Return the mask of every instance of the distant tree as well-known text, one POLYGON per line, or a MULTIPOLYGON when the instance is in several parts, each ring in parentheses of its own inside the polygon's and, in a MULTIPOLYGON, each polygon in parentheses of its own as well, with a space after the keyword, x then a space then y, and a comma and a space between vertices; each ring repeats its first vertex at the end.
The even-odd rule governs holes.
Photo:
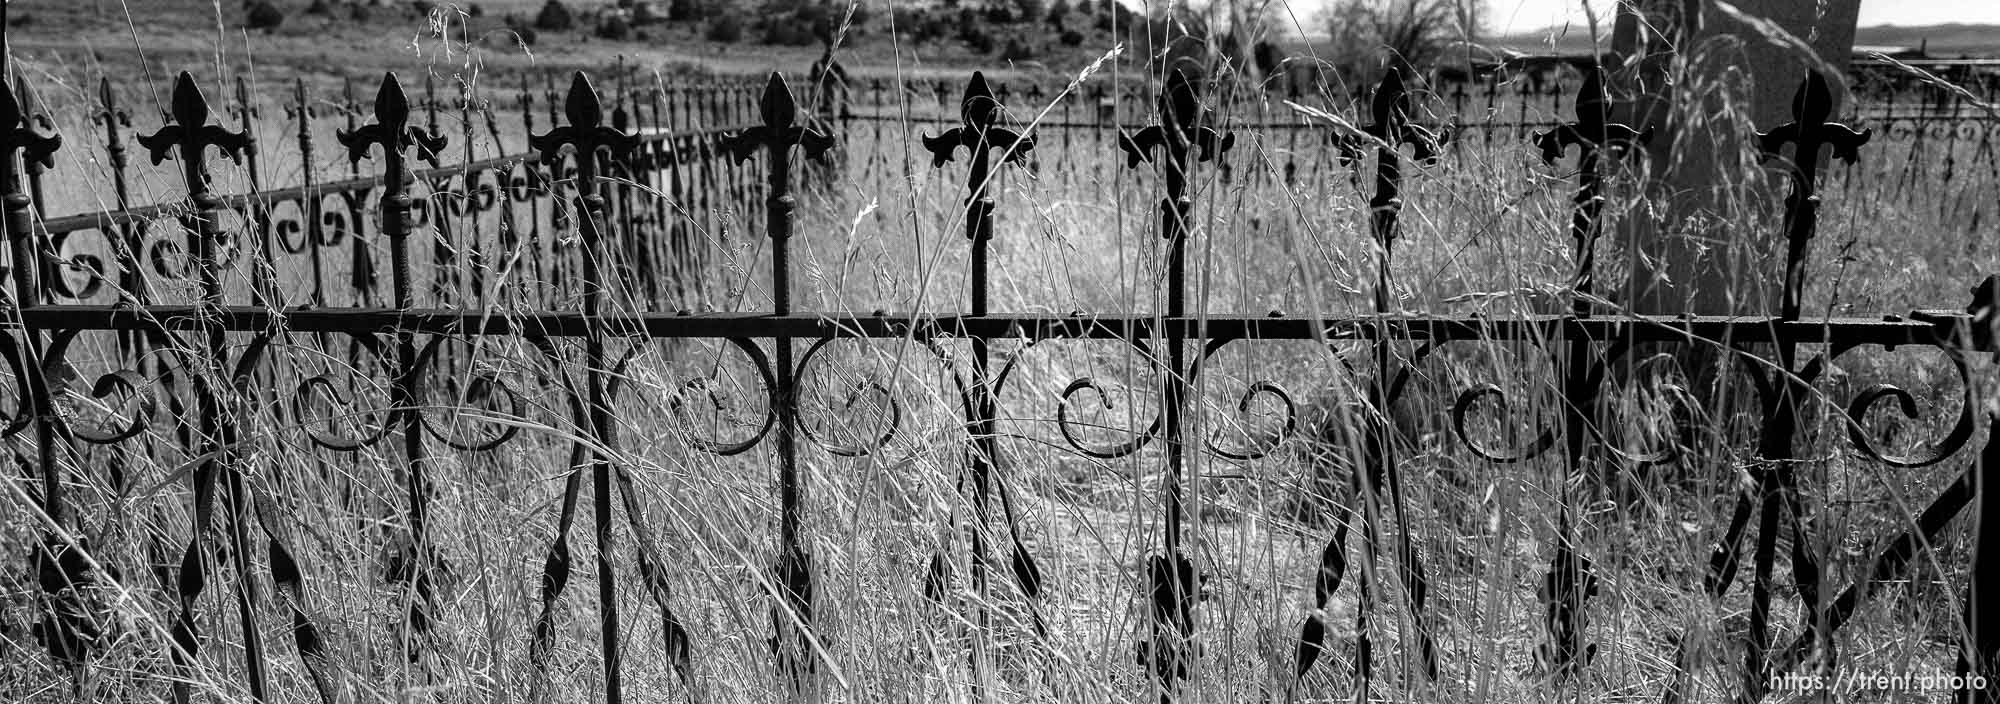
POLYGON ((737 13, 720 13, 708 26, 704 35, 708 40, 723 43, 734 43, 742 41, 744 32, 743 22, 737 13))
POLYGON ((272 30, 281 25, 285 17, 284 13, 273 3, 268 0, 258 0, 248 4, 245 20, 245 26, 250 29, 272 30))
POLYGON ((1071 11, 1069 0, 1055 0, 1050 5, 1046 17, 1046 22, 1052 31, 1059 32, 1064 30, 1067 17, 1071 11))
POLYGON ((632 35, 632 29, 630 23, 621 12, 604 12, 594 32, 600 38, 617 41, 622 41, 630 39, 632 35))
POLYGON ((327 17, 332 17, 335 11, 333 4, 330 0, 313 0, 303 12, 307 15, 313 15, 327 17))
POLYGON ((1046 17, 1048 11, 1044 0, 1013 0, 1013 20, 1022 23, 1033 23, 1046 17))
POLYGON ((1074 47, 1082 45, 1086 38, 1083 33, 1074 29, 1063 29, 1059 36, 1059 42, 1065 46, 1074 47))
POLYGON ((989 54, 993 52, 997 43, 987 24, 979 21, 979 13, 967 8, 961 8, 958 26, 958 39, 972 51, 979 54, 989 54))
POLYGON ((573 13, 558 0, 549 0, 540 8, 533 25, 535 29, 546 31, 569 31, 575 27, 576 19, 573 13))
POLYGON ((1483 2, 1474 0, 1335 0, 1321 17, 1321 23, 1328 31, 1330 52, 1322 55, 1350 80, 1372 83, 1381 63, 1381 53, 1415 67, 1434 65, 1454 43, 1476 39, 1475 30, 1483 14, 1483 2))
POLYGON ((1006 42, 999 56, 1003 61, 1015 62, 1033 60, 1037 58, 1037 54, 1025 43, 1018 37, 1010 37, 1006 42))

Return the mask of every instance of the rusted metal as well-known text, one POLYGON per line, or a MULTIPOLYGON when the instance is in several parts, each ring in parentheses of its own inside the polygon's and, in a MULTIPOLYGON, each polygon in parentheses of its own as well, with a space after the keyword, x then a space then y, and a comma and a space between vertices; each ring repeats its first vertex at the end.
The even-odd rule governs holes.
MULTIPOLYGON (((772 609, 774 634, 770 643, 794 691, 811 691, 810 676, 815 671, 812 566, 803 533, 807 501, 798 468, 796 375, 791 337, 779 336, 775 338, 777 377, 772 406, 777 412, 777 451, 779 455, 780 519, 779 553, 772 575, 781 604, 772 609)), ((833 138, 810 127, 797 124, 798 107, 782 75, 773 71, 758 104, 762 123, 730 139, 729 147, 738 163, 746 161, 762 149, 767 157, 766 229, 772 245, 772 298, 776 315, 791 314, 789 241, 791 237, 796 199, 790 194, 791 150, 798 147, 810 159, 821 159, 834 144, 833 138)))
MULTIPOLYGON (((992 237, 995 203, 989 191, 995 176, 992 151, 1000 150, 1000 164, 1023 162, 1035 145, 1033 139, 997 124, 1005 112, 982 73, 974 72, 961 100, 962 125, 935 137, 923 137, 923 145, 931 154, 934 169, 950 162, 961 147, 968 151, 970 162, 966 183, 964 226, 971 248, 970 315, 977 317, 989 314, 988 244, 992 237)), ((988 339, 972 337, 972 376, 965 405, 972 446, 969 456, 973 477, 974 526, 971 532, 971 573, 979 605, 988 598, 987 573, 994 467, 999 458, 997 421, 998 411, 988 339)), ((1022 543, 1010 506, 1006 519, 1016 580, 1030 600, 1039 596, 1041 579, 1038 565, 1022 543)), ((992 677, 983 638, 978 639, 973 659, 976 696, 983 697, 992 677)), ((974 606, 980 610, 976 622, 984 630, 991 624, 984 606, 974 606)))
MULTIPOLYGON (((1790 242, 1782 310, 1771 316, 1617 316, 1591 307, 1602 176, 1618 145, 1638 137, 1602 116, 1600 94, 1586 82, 1574 122, 1537 137, 1552 160, 1568 146, 1580 146, 1577 192, 1569 225, 1577 262, 1569 311, 1507 317, 1425 315, 1394 312, 1388 292, 1406 164, 1400 148, 1415 141, 1418 160, 1435 153, 1433 135, 1414 132, 1401 71, 1375 90, 1370 138, 1349 140, 1352 149, 1374 146, 1376 188, 1370 199, 1370 230, 1380 249, 1373 314, 1347 316, 1211 315, 1189 309, 1186 252, 1195 165, 1227 151, 1233 138, 1207 126, 1193 80, 1171 75, 1160 104, 1161 124, 1119 139, 1129 167, 1156 162, 1166 177, 1160 227, 1166 245, 1166 311, 1030 316, 988 310, 987 247, 997 206, 991 196, 997 166, 1027 153, 1030 142, 996 120, 999 99, 978 75, 959 102, 958 128, 927 141, 937 166, 970 148, 965 229, 973 249, 968 313, 872 315, 798 310, 790 286, 795 222, 791 148, 816 156, 831 146, 831 137, 803 124, 782 79, 774 75, 757 106, 763 124, 728 144, 742 162, 763 151, 763 171, 720 167, 719 134, 749 101, 729 87, 664 87, 666 110, 655 92, 655 126, 636 138, 604 126, 603 104, 579 73, 564 106, 570 125, 532 139, 538 164, 519 155, 413 170, 403 160, 409 146, 424 146, 431 134, 409 130, 407 97, 385 80, 374 126, 346 131, 350 155, 384 145, 382 175, 254 193, 214 194, 207 179, 211 146, 228 154, 248 139, 211 124, 191 76, 182 75, 174 103, 175 124, 141 140, 158 162, 179 150, 189 203, 129 204, 121 190, 119 209, 38 222, 15 152, 47 163, 54 144, 17 108, 6 112, 5 230, 19 262, 53 261, 32 236, 94 229, 133 241, 149 218, 180 217, 196 259, 185 273, 202 288, 193 304, 167 305, 143 298, 123 305, 84 303, 37 266, 16 267, 11 324, 27 333, 0 336, 0 354, 24 385, 20 411, 7 413, 0 437, 37 429, 38 498, 57 525, 74 525, 78 510, 63 490, 71 443, 115 444, 140 436, 145 422, 88 429, 50 411, 46 360, 60 360, 81 332, 119 331, 185 363, 160 371, 161 381, 119 371, 97 385, 150 402, 156 394, 192 423, 183 439, 191 456, 213 457, 194 471, 194 529, 174 592, 181 611, 175 624, 173 661, 185 674, 201 646, 195 605, 210 577, 216 536, 211 535, 218 495, 225 500, 234 568, 253 585, 247 528, 260 523, 294 643, 322 700, 333 701, 326 662, 330 649, 304 607, 306 573, 281 517, 243 484, 238 451, 248 434, 236 395, 265 386, 253 376, 271 339, 296 332, 348 340, 393 373, 389 411, 357 439, 314 430, 307 434, 329 452, 350 452, 396 435, 408 462, 411 541, 392 548, 415 598, 406 622, 425 623, 436 616, 426 576, 442 570, 428 535, 425 479, 440 451, 480 452, 510 442, 512 429, 470 440, 439 432, 423 402, 426 372, 445 362, 458 340, 482 337, 526 340, 548 358, 552 383, 589 442, 573 446, 556 535, 542 569, 542 612, 532 634, 529 661, 546 670, 557 631, 551 613, 572 572, 567 540, 587 473, 593 487, 605 699, 624 697, 626 652, 612 574, 628 550, 637 562, 641 586, 662 612, 661 651, 684 680, 692 679, 690 633, 670 608, 666 563, 644 518, 633 475, 614 461, 617 446, 611 410, 629 366, 656 340, 711 340, 746 361, 770 395, 741 437, 689 437, 688 448, 728 456, 758 448, 773 433, 780 495, 778 555, 768 581, 780 666, 794 678, 794 699, 817 692, 805 678, 826 650, 815 622, 803 453, 816 442, 833 455, 863 454, 893 438, 898 412, 891 394, 888 430, 858 445, 843 445, 800 422, 801 377, 835 340, 917 340, 934 350, 968 340, 975 352, 970 383, 963 382, 978 528, 973 569, 986 570, 990 494, 997 494, 1012 542, 1015 578, 1030 599, 1042 599, 1040 570, 1026 550, 1001 474, 998 394, 1012 365, 994 371, 990 345, 1001 339, 1117 341, 1159 369, 1160 415, 1132 441, 1104 447, 1080 440, 1070 403, 1104 389, 1092 378, 1075 379, 1055 414, 1074 451, 1093 457, 1128 457, 1161 439, 1167 518, 1160 551, 1144 567, 1152 638, 1141 638, 1151 687, 1173 697, 1192 689, 1203 657, 1194 624, 1201 579, 1188 547, 1193 523, 1181 493, 1200 471, 1201 452, 1229 459, 1256 459, 1272 446, 1224 447, 1211 438, 1189 456, 1190 395, 1205 363, 1228 345, 1298 340, 1362 344, 1375 352, 1374 408, 1387 408, 1418 358, 1460 341, 1527 343, 1554 349, 1566 408, 1560 426, 1538 430, 1533 442, 1506 452, 1464 438, 1465 415, 1475 404, 1504 403, 1495 386, 1462 393, 1452 419, 1472 453, 1497 462, 1521 461, 1563 445, 1567 478, 1652 456, 1613 445, 1595 426, 1606 424, 1598 388, 1631 351, 1646 344, 1727 342, 1730 361, 1785 369, 1758 379, 1766 390, 1759 490, 1746 496, 1705 586, 1719 596, 1732 579, 1749 516, 1764 501, 1753 606, 1765 611, 1753 648, 1768 642, 1770 548, 1763 546, 1802 510, 1791 443, 1798 437, 1794 378, 1811 379, 1841 354, 1865 345, 1942 350, 1962 382, 1970 382, 1966 353, 1993 350, 1990 306, 1906 316, 1808 319, 1802 316, 1806 243, 1813 234, 1815 147, 1802 147, 1785 229, 1790 242), (456 299, 421 300, 419 278, 454 274, 425 269, 425 247, 411 249, 417 217, 460 225, 512 209, 556 208, 574 221, 578 247, 550 251, 556 277, 582 297, 581 311, 543 302, 505 311, 475 309, 456 299), (357 258, 354 305, 318 300, 316 293, 288 306, 224 300, 216 218, 222 207, 261 208, 245 238, 279 236, 282 253, 295 254, 286 238, 292 226, 316 249, 321 226, 359 236, 358 203, 379 194, 391 261, 389 307, 367 307, 376 294, 357 258), (684 314, 610 308, 605 293, 651 285, 616 273, 700 270, 693 255, 683 255, 728 192, 762 173, 766 233, 771 237, 773 305, 768 312, 684 314), (610 175, 661 185, 678 214, 606 196, 610 175), (420 178, 438 195, 429 213, 417 213, 408 193, 420 178), (613 509, 622 501, 633 541, 614 550, 613 509), (195 409, 159 389, 192 384, 195 409), (296 200, 309 223, 290 222, 276 207, 296 200), (1796 348, 1827 345, 1824 357, 1798 364, 1796 348), (229 335, 252 338, 243 354, 219 342, 229 335), (582 343, 582 359, 565 359, 563 338, 582 343), (674 131, 675 125, 704 120, 708 131, 674 131), (426 446, 426 432, 451 449, 426 446)), ((1745 660, 1773 674, 1825 662, 1823 640, 1852 619, 1877 582, 1906 570, 1918 547, 1971 505, 1987 505, 1982 461, 1949 486, 1836 599, 1821 600, 1812 554, 1794 537, 1793 578, 1808 605, 1807 625, 1783 648, 1745 660)), ((1542 583, 1541 665, 1556 674, 1574 674, 1588 662, 1586 599, 1615 583, 1599 579, 1575 536, 1568 498, 1542 583)), ((1881 448, 1859 428, 1885 404, 1914 413, 1914 394, 1887 385, 1868 388, 1849 400, 1848 441, 1861 457, 1892 467, 1920 467, 1947 460, 1972 441, 1977 404, 1946 420, 1948 427, 1929 452, 1900 457, 1881 448)), ((1438 670, 1424 598, 1429 585, 1407 545, 1396 547, 1415 627, 1406 650, 1425 676, 1438 670)), ((1767 136, 1767 144, 1819 140, 1852 150, 1862 133, 1832 130, 1811 86, 1802 93, 1798 123, 1767 136)), ((78 567, 90 546, 47 538, 32 555, 53 599, 84 578, 78 567)), ((265 680, 256 599, 246 586, 236 594, 253 697, 280 698, 284 680, 265 680)), ((1379 420, 1365 437, 1369 471, 1358 472, 1361 497, 1387 486, 1398 510, 1397 451, 1379 420)), ((57 659, 84 659, 91 646, 88 620, 52 611, 45 630, 57 659)), ((1321 553, 1314 604, 1324 610, 1347 569, 1344 520, 1321 553)), ((1967 668, 1992 657, 1989 613, 1974 590, 1968 616, 1967 668)), ((1254 399, 1283 405, 1281 437, 1296 425, 1298 409, 1280 385, 1258 381, 1244 389, 1245 410, 1254 399)), ((1302 676, 1326 646, 1327 627, 1309 619, 1298 654, 1302 676)), ((319 376, 301 385, 298 406, 312 411, 337 380, 319 376)), ((309 105, 301 84, 293 87, 303 153, 312 149, 309 105)), ((481 386, 518 417, 521 403, 497 378, 480 377, 481 386)), ((102 107, 115 160, 117 111, 107 83, 102 107)), ((553 238, 538 216, 520 226, 524 241, 553 238)), ((627 91, 629 123, 646 124, 645 99, 627 91)), ((1104 139, 1108 122, 1062 142, 1104 139)), ((1118 96, 1091 92, 1115 117, 1118 96)), ((1986 584, 1985 555, 1975 559, 1975 584, 1986 584)), ((687 398, 668 399, 674 417, 687 413, 687 398)), ((533 123, 524 78, 522 116, 533 123)), ((856 158, 846 169, 886 168, 856 158)), ((470 130, 470 96, 459 106, 470 130)))
MULTIPOLYGON (((583 297, 583 317, 593 322, 601 318, 605 283, 601 271, 606 255, 599 223, 607 206, 598 182, 601 157, 621 159, 639 144, 635 137, 604 125, 604 114, 598 93, 581 71, 574 74, 563 108, 569 124, 530 138, 530 146, 539 152, 544 164, 555 164, 563 147, 571 147, 576 168, 577 213, 581 226, 583 297)), ((606 367, 604 331, 601 327, 585 337, 586 401, 585 431, 599 446, 578 454, 587 455, 592 480, 599 591, 600 633, 607 703, 616 704, 623 699, 620 625, 614 571, 613 467, 607 450, 617 447, 604 375, 606 367)))
MULTIPOLYGON (((415 663, 422 651, 421 639, 427 635, 436 616, 435 578, 440 568, 428 527, 432 488, 418 407, 422 404, 424 371, 419 365, 414 331, 405 329, 395 332, 396 370, 392 383, 391 404, 401 430, 409 538, 390 560, 401 567, 384 576, 410 591, 404 615, 404 657, 415 663)), ((381 146, 384 165, 384 194, 379 205, 383 232, 388 237, 392 267, 392 300, 397 309, 406 310, 415 305, 409 241, 413 220, 405 153, 413 147, 434 155, 446 145, 446 137, 409 125, 409 102, 399 80, 392 72, 384 75, 374 104, 375 123, 338 134, 353 163, 369 156, 372 147, 381 146)))
MULTIPOLYGON (((1164 698, 1171 698, 1190 675, 1190 666, 1201 651, 1194 632, 1193 608, 1206 577, 1200 576, 1183 548, 1185 502, 1183 484, 1187 469, 1184 447, 1184 418, 1189 382, 1185 353, 1186 332, 1169 328, 1166 342, 1168 367, 1163 381, 1162 410, 1168 464, 1164 492, 1165 516, 1162 550, 1147 559, 1153 635, 1138 645, 1138 662, 1150 670, 1164 698)), ((1129 168, 1159 160, 1164 176, 1164 197, 1160 204, 1162 237, 1166 240, 1166 317, 1186 316, 1186 248, 1193 203, 1188 184, 1191 157, 1199 162, 1211 162, 1234 145, 1235 136, 1208 127, 1194 80, 1178 70, 1169 76, 1158 102, 1160 123, 1130 135, 1120 134, 1118 143, 1129 168)))
MULTIPOLYGON (((207 534, 210 530, 216 479, 226 479, 231 550, 239 577, 236 591, 251 697, 264 701, 269 685, 256 612, 256 582, 251 578, 247 522, 247 497, 235 442, 236 424, 219 383, 197 384, 198 436, 203 455, 211 458, 200 463, 193 479, 197 498, 193 535, 182 563, 180 583, 181 617, 176 629, 175 663, 182 669, 190 668, 199 648, 194 609, 207 572, 207 534)), ((241 374, 255 367, 257 344, 235 365, 229 358, 224 327, 210 323, 206 314, 224 306, 220 248, 221 232, 216 218, 222 202, 210 189, 206 153, 211 147, 234 160, 239 159, 247 141, 244 135, 210 123, 210 109, 192 74, 183 71, 174 84, 170 115, 174 122, 138 139, 156 166, 178 151, 191 207, 183 218, 202 293, 197 307, 198 331, 205 333, 207 358, 194 366, 197 380, 224 378, 234 366, 241 374)), ((175 700, 186 702, 191 694, 185 682, 175 683, 175 700)), ((175 341, 175 348, 192 347, 175 341)))

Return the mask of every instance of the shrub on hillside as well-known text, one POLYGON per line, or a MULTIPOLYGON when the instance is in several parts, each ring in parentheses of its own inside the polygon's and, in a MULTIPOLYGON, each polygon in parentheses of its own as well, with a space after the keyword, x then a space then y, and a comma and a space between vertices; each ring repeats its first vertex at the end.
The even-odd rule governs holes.
POLYGON ((595 32, 597 37, 609 40, 622 41, 630 39, 632 35, 632 29, 630 24, 621 13, 609 12, 604 14, 597 26, 595 32))
POLYGON ((268 0, 260 0, 250 4, 246 13, 245 26, 251 29, 271 30, 281 25, 285 17, 283 12, 268 0))
POLYGON ((760 9, 761 42, 765 44, 792 46, 806 46, 816 43, 830 42, 834 29, 840 18, 834 16, 829 6, 821 4, 785 5, 783 0, 773 0, 760 9))
POLYGON ((996 47, 997 41, 986 27, 981 23, 975 21, 961 23, 958 37, 972 52, 980 54, 991 54, 996 47))
POLYGON ((710 22, 704 35, 708 40, 723 43, 735 43, 743 40, 744 29, 741 19, 735 13, 723 13, 710 22))
POLYGON ((304 10, 304 14, 326 17, 332 17, 336 11, 331 0, 315 0, 304 10))
POLYGON ((1083 33, 1073 29, 1065 29, 1060 33, 1059 40, 1064 46, 1074 47, 1082 45, 1086 38, 1083 33))
POLYGON ((539 11, 533 24, 534 29, 549 31, 567 31, 574 28, 576 19, 572 12, 558 0, 548 0, 539 11))
POLYGON ((1000 54, 999 58, 1004 61, 1013 62, 1027 61, 1036 59, 1036 53, 1017 37, 1010 37, 1006 42, 1000 54))

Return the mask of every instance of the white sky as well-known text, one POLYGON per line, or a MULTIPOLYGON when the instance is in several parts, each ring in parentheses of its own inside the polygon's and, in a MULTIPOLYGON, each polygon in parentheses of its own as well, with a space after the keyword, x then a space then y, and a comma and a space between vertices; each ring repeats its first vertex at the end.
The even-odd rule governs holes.
MULTIPOLYGON (((1984 23, 2000 24, 2000 0, 1861 0, 1859 25, 1926 25, 1956 22, 1970 24, 1984 23)), ((1489 0, 1488 7, 1492 25, 1488 30, 1501 35, 1527 32, 1571 22, 1580 28, 1587 25, 1581 0, 1489 0)), ((1610 0, 1589 0, 1607 24, 1613 4, 1610 0)), ((1324 0, 1296 0, 1300 2, 1317 5, 1324 0)), ((1738 0, 1746 4, 1755 0, 1738 0)), ((1792 3, 1799 0, 1780 0, 1792 3)))

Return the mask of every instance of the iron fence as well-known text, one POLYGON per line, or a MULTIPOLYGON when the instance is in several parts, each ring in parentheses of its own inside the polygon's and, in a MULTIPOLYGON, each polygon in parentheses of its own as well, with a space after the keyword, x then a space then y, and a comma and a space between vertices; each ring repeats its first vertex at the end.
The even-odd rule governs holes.
MULTIPOLYGON (((1449 420, 1469 453, 1500 464, 1558 451, 1565 477, 1601 476, 1678 459, 1676 444, 1625 448, 1602 429, 1620 424, 1606 379, 1668 365, 1676 348, 1710 349, 1753 380, 1761 423, 1751 474, 1710 557, 1704 592, 1722 600, 1749 556, 1750 615, 1741 694, 1761 700, 1784 672, 1833 672, 1832 639, 1884 576, 1897 574, 1961 512, 2000 509, 1987 485, 2000 461, 2000 434, 1990 422, 1985 450, 1836 595, 1807 543, 1809 507, 1797 475, 1806 389, 1837 357, 1863 347, 1936 349, 1949 360, 1962 388, 1960 409, 1929 453, 1900 457, 1859 430, 1885 404, 1915 416, 1913 393, 1887 385, 1865 389, 1845 409, 1854 450, 1889 467, 1926 467, 1953 459, 1975 436, 1978 411, 1968 354, 1994 352, 1995 279, 1982 282, 1966 309, 1868 318, 1808 318, 1803 305, 1820 198, 1820 148, 1851 161, 1871 136, 1832 122, 1828 87, 1816 76, 1801 87, 1794 121, 1762 136, 1765 151, 1792 149, 1793 191, 1785 204, 1783 294, 1777 315, 1719 317, 1612 314, 1592 302, 1603 200, 1601 173, 1650 132, 1606 121, 1602 80, 1590 75, 1573 106, 1576 118, 1534 136, 1547 161, 1577 150, 1567 311, 1505 318, 1397 313, 1389 299, 1407 166, 1445 154, 1440 135, 1416 123, 1402 74, 1392 71, 1371 94, 1366 126, 1313 141, 1335 159, 1372 166, 1373 312, 1347 317, 1213 315, 1192 304, 1187 252, 1201 170, 1219 168, 1238 137, 1201 105, 1197 82, 1175 73, 1161 89, 1152 126, 1094 136, 1129 169, 1157 169, 1166 307, 1154 313, 1021 314, 991 311, 986 250, 994 236, 993 178, 1047 139, 998 124, 1003 101, 977 73, 957 102, 957 125, 923 142, 938 169, 969 153, 962 205, 970 275, 964 314, 799 311, 793 297, 796 180, 838 146, 829 122, 805 119, 784 79, 773 73, 742 130, 686 132, 631 131, 580 72, 564 95, 561 124, 527 132, 536 165, 512 158, 425 171, 408 162, 447 148, 435 131, 414 126, 410 102, 393 74, 381 82, 370 123, 337 133, 354 162, 379 152, 381 176, 228 198, 211 191, 213 158, 253 155, 249 135, 217 125, 192 74, 176 81, 170 123, 139 140, 155 161, 178 158, 188 188, 184 202, 57 219, 37 218, 33 169, 63 146, 3 93, 5 231, 14 265, 1 349, 20 388, 5 429, 35 477, 33 567, 44 605, 40 632, 50 657, 80 678, 104 643, 82 591, 112 579, 77 533, 88 509, 70 495, 88 448, 138 442, 161 423, 188 459, 193 525, 166 587, 174 603, 166 682, 182 702, 206 652, 200 598, 211 585, 232 584, 247 691, 256 700, 274 697, 263 609, 272 601, 318 697, 334 702, 326 637, 305 596, 305 554, 255 494, 247 439, 286 405, 259 377, 284 345, 360 360, 344 374, 380 373, 390 394, 356 433, 327 427, 349 381, 332 372, 310 376, 293 394, 293 418, 324 453, 382 452, 400 459, 401 521, 385 579, 410 593, 401 615, 409 658, 420 657, 438 606, 443 540, 429 526, 440 454, 488 452, 520 438, 522 391, 472 362, 479 344, 510 339, 532 348, 573 433, 556 529, 544 558, 529 660, 544 670, 560 636, 553 616, 577 567, 570 544, 588 486, 604 701, 624 701, 627 630, 617 561, 628 552, 661 624, 658 647, 685 679, 705 640, 678 618, 664 551, 637 493, 613 410, 654 340, 712 340, 741 355, 766 398, 738 437, 693 437, 692 448, 721 455, 770 454, 779 516, 769 569, 755 579, 770 601, 771 654, 796 699, 814 698, 826 650, 815 588, 824 573, 807 540, 814 503, 800 463, 813 452, 866 456, 894 438, 902 410, 889 387, 870 381, 853 389, 882 409, 845 442, 801 422, 801 388, 808 370, 836 340, 904 340, 920 346, 944 371, 963 419, 970 526, 964 553, 942 548, 915 579, 935 586, 962 568, 985 599, 963 602, 977 624, 1005 593, 1034 604, 1054 598, 999 470, 1001 397, 1019 358, 995 358, 990 345, 1077 339, 1115 347, 1159 374, 1158 411, 1115 442, 1097 442, 1081 414, 1110 395, 1102 379, 1076 378, 1053 401, 1067 449, 1097 459, 1160 452, 1163 518, 1142 572, 1148 631, 1137 639, 1138 663, 1163 701, 1177 700, 1202 667, 1204 568, 1193 558, 1188 489, 1210 459, 1260 459, 1298 425, 1299 401, 1275 379, 1248 383, 1240 400, 1280 408, 1280 433, 1240 446, 1193 432, 1204 368, 1226 347, 1293 341, 1367 348, 1361 462, 1311 575, 1314 607, 1296 628, 1294 677, 1318 668, 1331 642, 1328 603, 1345 586, 1360 592, 1351 675, 1365 694, 1381 671, 1373 651, 1392 610, 1406 614, 1410 681, 1441 676, 1429 575, 1407 529, 1406 466, 1385 409, 1406 391, 1414 364, 1455 344, 1520 343, 1543 352, 1560 397, 1559 421, 1512 448, 1467 428, 1480 415, 1509 409, 1502 387, 1481 382, 1457 394, 1449 420), (758 198, 771 261, 769 311, 701 314, 637 304, 701 274, 681 229, 717 203, 758 198), (303 238, 316 253, 339 231, 361 243, 368 208, 379 213, 379 236, 350 268, 347 298, 330 292, 342 270, 315 259, 310 291, 286 291, 277 277, 229 279, 230 261, 268 262, 303 238), (424 290, 441 278, 483 271, 456 258, 462 240, 467 257, 541 257, 551 269, 518 309, 424 290), (91 419, 59 402, 84 386, 65 358, 80 335, 129 334, 148 361, 126 349, 86 392, 125 410, 91 419), (109 267, 62 253, 65 241, 91 231, 122 261, 186 259, 184 266, 119 268, 118 284, 64 278, 109 267), (1802 611, 1789 642, 1773 637, 1774 570, 1784 544, 1802 611), (458 208, 499 213, 454 241, 441 215, 458 208), (739 189, 720 161, 761 162, 761 184, 739 189), (1402 598, 1389 600, 1372 578, 1349 580, 1351 558, 1368 574, 1396 574, 1402 598), (466 370, 447 404, 426 401, 451 365, 466 370), (258 257, 223 225, 229 209, 243 209, 258 257), (467 410, 491 428, 472 439, 443 427, 467 410), (367 276, 376 246, 388 251, 387 295, 367 276), (426 228, 442 240, 435 262, 416 263, 426 228), (185 301, 146 293, 165 281, 185 281, 185 301), (652 173, 650 198, 631 190, 639 173, 652 173), (539 245, 559 236, 575 238, 565 251, 539 245), (161 242, 184 233, 183 256, 161 242), (280 598, 257 593, 267 577, 280 598)), ((1538 661, 1559 678, 1589 668, 1588 602, 1604 589, 1578 536, 1580 496, 1566 491, 1543 578, 1538 661)), ((1979 549, 1968 584, 1961 670, 1991 676, 2000 638, 1992 597, 2000 562, 1979 549)), ((717 392, 695 382, 666 395, 678 414, 717 392)), ((1680 700, 1689 666, 1683 649, 1665 699, 1680 700)), ((994 666, 977 633, 969 655, 975 673, 994 666)), ((2000 523, 1980 521, 1976 543, 1984 549, 2000 523)), ((1666 394, 1656 382, 1633 393, 1666 394)))

